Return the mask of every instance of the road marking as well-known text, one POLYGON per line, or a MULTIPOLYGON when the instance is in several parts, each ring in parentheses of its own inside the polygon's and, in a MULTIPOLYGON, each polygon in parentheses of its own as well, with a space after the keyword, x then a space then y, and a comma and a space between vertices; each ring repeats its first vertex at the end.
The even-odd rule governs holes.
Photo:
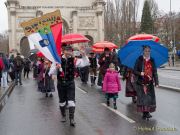
POLYGON ((86 91, 82 89, 78 86, 78 88, 77 86, 78 90, 86 94, 87 92, 86 91))
POLYGON ((135 123, 135 121, 130 118, 126 116, 120 112, 112 108, 107 106, 105 103, 102 103, 100 104, 112 111, 126 120, 131 123, 135 123))
POLYGON ((159 84, 160 88, 172 89, 173 90, 180 91, 180 88, 171 86, 163 85, 160 84, 160 86, 159 84))

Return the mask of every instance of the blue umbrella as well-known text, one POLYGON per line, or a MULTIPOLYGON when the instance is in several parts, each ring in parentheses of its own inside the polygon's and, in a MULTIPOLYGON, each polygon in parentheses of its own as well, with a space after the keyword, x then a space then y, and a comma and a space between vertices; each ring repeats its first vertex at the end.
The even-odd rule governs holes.
POLYGON ((139 56, 143 55, 143 46, 149 46, 151 48, 151 52, 150 56, 155 60, 155 64, 157 68, 159 67, 168 61, 168 49, 160 44, 151 40, 137 40, 135 41, 131 41, 122 48, 120 49, 118 53, 118 57, 120 58, 122 64, 130 68, 134 68, 135 64, 136 61, 139 56))

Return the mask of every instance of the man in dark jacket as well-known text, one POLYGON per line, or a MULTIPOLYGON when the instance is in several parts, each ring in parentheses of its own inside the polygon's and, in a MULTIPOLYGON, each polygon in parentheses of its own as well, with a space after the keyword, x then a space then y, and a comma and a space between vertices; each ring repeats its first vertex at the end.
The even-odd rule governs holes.
POLYGON ((74 116, 75 110, 75 84, 74 80, 75 68, 74 59, 72 51, 72 49, 70 46, 66 46, 64 49, 64 54, 61 59, 62 61, 61 65, 58 70, 57 75, 58 83, 57 85, 59 98, 60 108, 61 113, 62 117, 62 122, 65 122, 66 120, 66 106, 68 103, 69 111, 70 126, 75 126, 74 116))
POLYGON ((116 64, 115 65, 117 70, 118 63, 118 59, 116 55, 115 56, 113 52, 112 54, 109 48, 105 48, 104 51, 105 52, 101 54, 99 58, 100 72, 99 71, 98 85, 101 86, 102 86, 102 82, 107 69, 109 67, 110 63, 116 64))
POLYGON ((17 53, 17 55, 15 59, 14 60, 14 65, 15 75, 16 85, 18 85, 18 79, 21 86, 22 84, 21 77, 23 66, 23 59, 21 58, 20 53, 17 53))

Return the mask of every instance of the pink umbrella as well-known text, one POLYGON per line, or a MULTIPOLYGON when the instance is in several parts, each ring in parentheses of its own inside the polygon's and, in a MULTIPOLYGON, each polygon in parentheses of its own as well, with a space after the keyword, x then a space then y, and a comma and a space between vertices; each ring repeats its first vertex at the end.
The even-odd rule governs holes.
POLYGON ((89 42, 90 40, 83 35, 79 34, 74 33, 76 34, 70 33, 72 34, 67 34, 62 37, 62 43, 70 44, 81 43, 89 42))

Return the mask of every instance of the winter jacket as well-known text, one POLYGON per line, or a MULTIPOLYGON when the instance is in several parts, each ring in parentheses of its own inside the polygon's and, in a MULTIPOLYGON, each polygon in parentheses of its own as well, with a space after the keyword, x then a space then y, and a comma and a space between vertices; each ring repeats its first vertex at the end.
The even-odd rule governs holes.
POLYGON ((110 64, 110 63, 114 63, 116 67, 116 70, 118 65, 118 60, 116 56, 112 54, 109 55, 109 57, 105 56, 105 53, 102 53, 104 54, 100 54, 102 55, 100 56, 98 64, 100 65, 100 73, 104 74, 103 75, 107 72, 106 71, 108 68, 110 64), (105 60, 102 59, 105 58, 105 60))
POLYGON ((103 85, 103 91, 106 93, 117 93, 121 90, 121 86, 120 82, 119 73, 116 71, 112 71, 114 70, 107 69, 107 71, 104 78, 103 85))
MULTIPOLYGON (((144 72, 144 61, 143 56, 140 56, 137 60, 135 64, 134 73, 136 76, 137 84, 138 84, 142 85, 143 83, 143 77, 141 76, 141 72, 144 72)), ((154 81, 155 85, 159 85, 158 77, 157 70, 156 65, 155 67, 155 62, 153 58, 150 58, 151 64, 152 62, 152 66, 153 70, 152 68, 153 72, 153 80, 152 84, 154 81)))

